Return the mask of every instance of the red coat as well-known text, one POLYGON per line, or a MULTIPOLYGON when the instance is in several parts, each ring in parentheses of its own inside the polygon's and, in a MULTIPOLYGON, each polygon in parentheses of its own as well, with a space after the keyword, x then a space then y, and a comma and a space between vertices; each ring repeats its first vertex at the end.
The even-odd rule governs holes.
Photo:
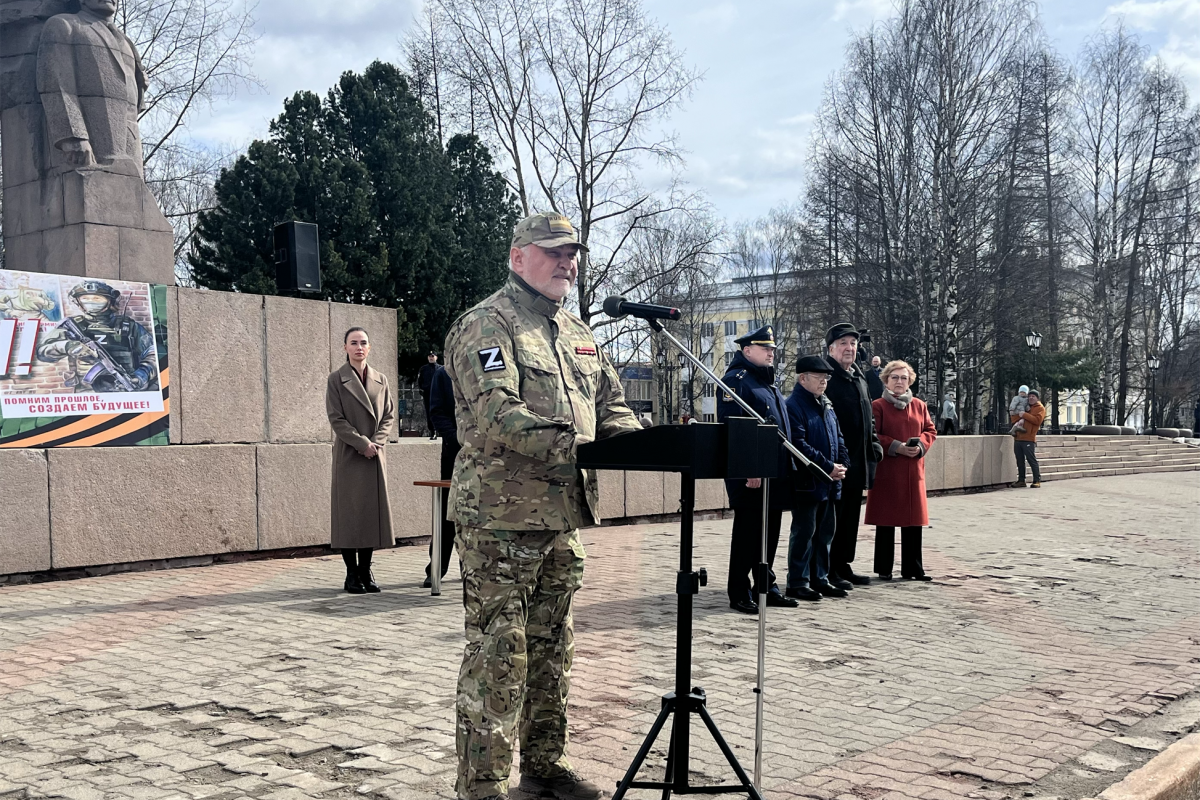
POLYGON ((877 435, 885 453, 884 458, 878 465, 874 484, 869 491, 865 517, 865 524, 880 526, 924 526, 928 524, 924 470, 924 457, 911 458, 901 455, 893 455, 893 445, 902 446, 911 438, 918 436, 927 455, 936 438, 936 429, 924 402, 914 397, 903 411, 898 409, 885 399, 873 400, 872 407, 877 435))

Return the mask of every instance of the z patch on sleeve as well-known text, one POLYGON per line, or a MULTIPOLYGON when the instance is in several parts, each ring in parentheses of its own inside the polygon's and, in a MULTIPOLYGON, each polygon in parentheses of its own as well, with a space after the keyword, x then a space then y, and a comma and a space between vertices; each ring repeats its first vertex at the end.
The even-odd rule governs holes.
POLYGON ((480 360, 483 372, 501 371, 506 369, 506 364, 501 353, 501 347, 490 347, 478 351, 478 355, 480 360))

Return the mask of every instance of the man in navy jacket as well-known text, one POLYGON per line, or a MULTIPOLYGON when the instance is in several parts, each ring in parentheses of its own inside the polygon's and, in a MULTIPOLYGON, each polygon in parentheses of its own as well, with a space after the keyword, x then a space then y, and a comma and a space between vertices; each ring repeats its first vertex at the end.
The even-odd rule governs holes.
POLYGON ((836 482, 828 484, 802 472, 796 474, 796 491, 789 548, 786 597, 800 600, 820 600, 822 596, 845 597, 850 584, 830 575, 830 545, 834 537, 836 518, 834 503, 840 496, 842 479, 846 476, 850 460, 835 411, 824 393, 834 369, 821 356, 803 356, 797 363, 797 384, 786 402, 792 442, 805 456, 823 469, 836 482))
MULTIPOLYGON (((758 612, 757 598, 762 587, 751 587, 749 575, 761 557, 763 488, 761 479, 725 480, 734 516, 727 589, 731 609, 752 615, 758 612)), ((735 355, 722 381, 768 422, 780 425, 785 433, 789 432, 783 397, 775 383, 774 359, 776 346, 772 326, 764 326, 735 340, 742 350, 735 355)), ((791 458, 781 446, 778 478, 772 479, 769 486, 768 545, 768 569, 773 562, 777 548, 783 511, 792 508, 791 458)), ((731 417, 748 416, 733 398, 722 393, 718 400, 718 422, 724 422, 731 417)), ((779 590, 772 570, 767 595, 768 606, 794 607, 799 605, 779 590)))

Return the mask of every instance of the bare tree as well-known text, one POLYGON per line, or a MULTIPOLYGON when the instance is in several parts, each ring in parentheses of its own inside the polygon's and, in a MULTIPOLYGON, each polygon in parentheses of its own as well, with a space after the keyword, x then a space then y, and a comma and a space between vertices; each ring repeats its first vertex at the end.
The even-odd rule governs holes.
POLYGON ((258 84, 251 69, 254 42, 254 4, 240 0, 122 0, 114 22, 132 39, 140 54, 150 84, 140 122, 147 182, 175 229, 176 276, 186 283, 189 275, 185 257, 198 212, 211 207, 211 185, 232 155, 188 138, 187 127, 197 111, 232 96, 237 90, 258 84))
POLYGON ((643 187, 637 173, 650 165, 677 166, 681 157, 672 135, 660 133, 661 125, 690 92, 698 76, 684 64, 664 28, 649 20, 637 0, 436 0, 447 28, 446 62, 458 86, 473 92, 487 111, 481 117, 489 136, 505 154, 510 182, 526 214, 537 208, 559 211, 575 220, 590 251, 581 261, 576 298, 581 316, 588 321, 596 312, 599 298, 626 274, 623 265, 631 238, 660 214, 691 210, 695 196, 671 189, 664 195, 643 187))

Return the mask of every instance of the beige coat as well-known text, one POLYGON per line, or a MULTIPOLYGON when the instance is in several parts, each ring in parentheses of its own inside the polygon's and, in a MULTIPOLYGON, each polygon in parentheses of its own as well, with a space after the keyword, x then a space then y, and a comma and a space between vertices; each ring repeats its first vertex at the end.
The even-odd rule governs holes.
POLYGON ((394 406, 387 378, 367 365, 366 389, 351 365, 347 363, 328 376, 326 398, 327 413, 334 435, 332 470, 331 509, 332 513, 331 546, 335 548, 386 548, 395 545, 387 485, 386 457, 383 449, 371 460, 361 454, 371 442, 381 447, 386 445, 394 420, 394 406))

